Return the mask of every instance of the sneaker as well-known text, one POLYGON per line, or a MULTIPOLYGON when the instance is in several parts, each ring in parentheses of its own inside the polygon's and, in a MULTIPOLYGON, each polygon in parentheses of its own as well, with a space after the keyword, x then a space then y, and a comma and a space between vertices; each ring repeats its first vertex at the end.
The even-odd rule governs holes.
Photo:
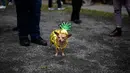
POLYGON ((54 8, 48 8, 48 10, 54 10, 54 8))
POLYGON ((7 7, 5 6, 0 6, 0 9, 5 9, 7 7))
POLYGON ((13 3, 11 2, 9 2, 8 5, 13 5, 13 3))
POLYGON ((66 8, 58 8, 58 10, 64 10, 66 8))

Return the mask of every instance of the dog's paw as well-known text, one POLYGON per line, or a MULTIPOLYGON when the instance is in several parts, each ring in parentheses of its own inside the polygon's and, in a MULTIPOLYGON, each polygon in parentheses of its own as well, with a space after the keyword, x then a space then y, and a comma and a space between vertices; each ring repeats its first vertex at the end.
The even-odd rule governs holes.
POLYGON ((57 56, 59 54, 57 53, 54 55, 57 56))
POLYGON ((62 52, 62 56, 65 56, 64 52, 63 54, 62 52))

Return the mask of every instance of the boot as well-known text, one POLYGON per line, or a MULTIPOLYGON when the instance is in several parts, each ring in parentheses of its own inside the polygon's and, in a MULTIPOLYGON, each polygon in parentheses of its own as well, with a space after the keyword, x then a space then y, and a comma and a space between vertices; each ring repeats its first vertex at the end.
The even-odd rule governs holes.
POLYGON ((121 28, 116 28, 114 31, 109 34, 109 36, 113 37, 117 37, 122 35, 122 31, 121 28))

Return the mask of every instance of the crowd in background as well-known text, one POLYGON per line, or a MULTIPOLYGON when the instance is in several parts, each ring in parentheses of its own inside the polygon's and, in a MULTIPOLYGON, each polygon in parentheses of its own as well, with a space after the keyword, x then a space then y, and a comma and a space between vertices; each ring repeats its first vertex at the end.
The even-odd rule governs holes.
MULTIPOLYGON (((17 20, 17 27, 19 28, 17 28, 19 32, 19 36, 20 44, 24 46, 28 46, 30 45, 30 41, 28 37, 29 34, 31 37, 31 42, 34 43, 41 45, 47 46, 47 41, 45 41, 45 40, 41 38, 40 33, 40 29, 39 25, 40 19, 40 11, 41 13, 40 9, 42 4, 42 0, 26 0, 26 3, 25 0, 14 0, 16 6, 17 20)), ((122 24, 121 9, 124 4, 127 10, 129 15, 130 15, 130 0, 91 0, 94 2, 101 1, 105 2, 109 1, 113 1, 114 12, 116 24, 116 26, 115 30, 110 33, 109 35, 113 37, 120 36, 122 35, 122 29, 123 25, 122 24)), ((83 21, 80 20, 80 13, 81 7, 85 1, 86 0, 71 0, 72 2, 72 6, 71 21, 77 24, 79 24, 83 21)), ((11 5, 13 4, 13 0, 0 0, 0 9, 4 9, 6 8, 6 4, 11 5)), ((65 0, 57 0, 57 10, 64 10, 63 4, 65 3, 65 0)), ((48 0, 48 10, 54 10, 53 5, 53 0, 48 0)))

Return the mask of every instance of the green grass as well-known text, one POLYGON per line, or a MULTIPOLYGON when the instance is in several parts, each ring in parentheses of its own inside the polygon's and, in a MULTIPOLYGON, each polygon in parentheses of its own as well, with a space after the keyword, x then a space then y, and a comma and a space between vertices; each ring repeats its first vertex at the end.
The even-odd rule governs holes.
MULTIPOLYGON (((94 16, 95 18, 95 16, 107 18, 111 18, 109 19, 113 18, 114 14, 112 13, 100 11, 87 9, 81 9, 80 13, 86 15, 90 16, 94 16)), ((65 6, 66 9, 62 11, 62 12, 71 13, 72 11, 72 7, 70 6, 65 6)), ((48 11, 49 13, 48 9, 48 6, 47 5, 43 5, 42 8, 43 11, 48 11)), ((124 17, 127 17, 127 15, 123 14, 124 17)), ((61 11, 53 10, 57 12, 61 12, 61 11)), ((56 4, 53 6, 56 7, 56 4)))

